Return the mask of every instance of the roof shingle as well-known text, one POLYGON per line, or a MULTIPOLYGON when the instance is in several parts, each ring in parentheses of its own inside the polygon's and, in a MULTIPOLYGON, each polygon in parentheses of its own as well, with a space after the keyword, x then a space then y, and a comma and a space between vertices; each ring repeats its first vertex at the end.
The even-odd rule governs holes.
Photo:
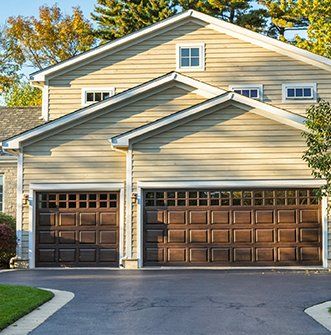
POLYGON ((35 127, 44 123, 45 122, 41 117, 41 107, 0 107, 0 141, 9 138, 22 132, 35 127))

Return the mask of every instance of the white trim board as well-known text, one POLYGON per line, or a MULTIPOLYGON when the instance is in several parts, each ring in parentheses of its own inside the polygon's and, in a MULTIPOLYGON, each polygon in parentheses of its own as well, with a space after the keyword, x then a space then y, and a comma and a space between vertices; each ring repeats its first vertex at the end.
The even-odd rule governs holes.
POLYGON ((325 57, 317 55, 305 50, 298 48, 294 46, 249 30, 202 13, 194 10, 188 10, 147 27, 121 38, 98 47, 55 65, 47 68, 38 72, 32 73, 30 77, 32 81, 39 82, 44 82, 48 76, 61 70, 65 70, 69 67, 97 56, 109 51, 111 52, 115 48, 140 39, 151 33, 159 31, 164 28, 189 18, 193 18, 207 23, 210 28, 239 39, 262 47, 315 66, 331 72, 331 60, 325 57))
MULTIPOLYGON (((326 181, 313 179, 311 180, 304 179, 282 180, 271 179, 255 180, 234 180, 196 181, 169 181, 159 182, 151 181, 137 182, 138 201, 137 212, 137 244, 138 266, 139 268, 143 267, 143 197, 143 191, 151 189, 195 189, 204 188, 208 189, 223 188, 243 188, 247 187, 276 188, 289 188, 293 187, 298 188, 317 187, 325 185, 326 181)), ((327 197, 323 197, 322 202, 322 263, 323 268, 328 268, 328 229, 327 206, 327 197)), ((286 268, 288 267, 275 267, 275 269, 286 268)), ((309 269, 309 266, 303 268, 309 269)))
POLYGON ((135 139, 140 136, 162 128, 175 122, 204 111, 225 103, 231 101, 243 104, 254 108, 251 112, 303 131, 307 131, 305 124, 306 118, 300 115, 289 112, 279 108, 264 103, 260 101, 249 98, 233 92, 227 92, 215 98, 212 98, 204 102, 176 113, 170 115, 135 129, 113 137, 109 139, 109 140, 114 148, 124 148, 128 146, 131 140, 135 139))
POLYGON ((36 183, 30 184, 29 191, 29 228, 28 232, 29 238, 29 269, 35 269, 35 247, 36 211, 36 193, 42 191, 106 191, 120 191, 120 196, 119 202, 120 206, 119 211, 120 215, 119 224, 119 265, 121 267, 124 256, 124 228, 125 230, 124 217, 125 212, 124 205, 124 183, 118 182, 96 183, 81 183, 69 183, 65 184, 59 183, 36 183))
POLYGON ((21 143, 40 135, 50 131, 59 129, 63 126, 93 114, 100 110, 108 107, 112 107, 119 103, 143 93, 145 93, 151 90, 172 82, 181 83, 206 92, 215 96, 222 94, 227 91, 191 78, 176 72, 170 72, 170 73, 137 86, 115 95, 101 102, 90 105, 45 124, 22 133, 2 142, 3 149, 19 149, 21 143))

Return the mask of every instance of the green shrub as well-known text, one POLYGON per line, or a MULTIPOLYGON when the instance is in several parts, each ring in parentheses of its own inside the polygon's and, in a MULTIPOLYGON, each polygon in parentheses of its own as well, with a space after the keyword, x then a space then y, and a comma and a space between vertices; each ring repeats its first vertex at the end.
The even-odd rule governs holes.
POLYGON ((9 265, 10 258, 14 257, 16 252, 16 227, 15 229, 16 224, 15 220, 12 216, 4 214, 5 213, 0 213, 0 268, 3 267, 7 268, 9 265))

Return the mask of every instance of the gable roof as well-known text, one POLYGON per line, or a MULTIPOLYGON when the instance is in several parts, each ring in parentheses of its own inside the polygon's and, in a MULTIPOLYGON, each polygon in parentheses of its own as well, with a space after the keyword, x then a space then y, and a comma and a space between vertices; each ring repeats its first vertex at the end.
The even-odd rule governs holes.
POLYGON ((164 127, 171 124, 202 112, 213 107, 232 101, 235 102, 240 103, 253 108, 251 112, 268 118, 289 126, 302 130, 306 130, 305 125, 306 118, 302 116, 267 104, 244 96, 233 92, 226 92, 218 96, 205 101, 196 105, 157 120, 132 130, 110 138, 109 140, 114 148, 127 148, 132 140, 138 137, 156 130, 160 130, 164 127))
POLYGON ((44 123, 44 122, 41 118, 41 107, 0 107, 0 141, 10 137, 14 136, 27 130, 35 127, 44 123))
POLYGON ((111 42, 107 43, 64 61, 31 74, 30 77, 31 81, 44 82, 47 76, 51 75, 60 70, 65 70, 69 67, 82 61, 90 59, 114 48, 139 39, 144 37, 148 34, 177 23, 188 18, 193 18, 204 22, 210 24, 211 28, 236 38, 262 47, 290 57, 324 69, 331 72, 331 59, 307 51, 294 46, 252 31, 211 16, 204 14, 194 10, 188 10, 147 27, 111 42))
POLYGON ((18 135, 5 140, 2 142, 2 146, 6 149, 19 149, 22 142, 23 142, 52 130, 60 129, 63 126, 88 116, 92 115, 100 110, 114 106, 119 103, 136 96, 172 82, 189 86, 196 88, 195 92, 208 98, 219 95, 225 92, 225 90, 221 89, 175 72, 171 72, 162 76, 142 84, 129 89, 104 100, 80 109, 37 127, 26 131, 18 135))

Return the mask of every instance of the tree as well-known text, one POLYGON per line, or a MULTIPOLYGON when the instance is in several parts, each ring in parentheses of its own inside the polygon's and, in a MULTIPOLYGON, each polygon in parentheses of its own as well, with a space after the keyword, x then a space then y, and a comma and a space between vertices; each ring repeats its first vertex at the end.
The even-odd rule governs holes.
POLYGON ((309 4, 306 0, 299 3, 298 9, 303 16, 307 22, 307 39, 303 38, 299 36, 296 37, 295 44, 299 47, 320 55, 331 58, 331 0, 319 0, 309 1, 309 4))
POLYGON ((17 64, 20 65, 27 63, 35 68, 41 69, 50 65, 55 64, 90 49, 95 44, 95 38, 92 33, 92 27, 89 21, 85 19, 81 11, 78 7, 73 9, 72 15, 64 15, 56 4, 55 5, 51 7, 44 6, 39 8, 39 18, 18 16, 19 17, 10 17, 7 22, 7 27, 5 30, 5 36, 8 43, 8 50, 17 64))
POLYGON ((307 162, 309 167, 312 169, 312 173, 315 178, 326 180, 326 184, 321 188, 320 193, 321 196, 325 196, 331 193, 331 106, 329 102, 321 100, 318 104, 310 107, 307 111, 307 120, 306 125, 309 131, 302 134, 306 138, 307 148, 302 158, 307 162))
POLYGON ((4 98, 5 102, 8 107, 21 107, 36 106, 40 106, 42 101, 42 94, 39 88, 32 87, 29 83, 25 82, 19 82, 12 85, 6 90, 4 94, 4 98))
POLYGON ((2 29, 0 32, 0 93, 8 88, 11 84, 17 80, 19 76, 18 71, 20 67, 13 58, 12 53, 10 49, 10 43, 6 38, 2 29))
POLYGON ((135 0, 131 1, 117 0, 97 0, 97 5, 95 5, 95 13, 91 14, 93 19, 98 25, 94 35, 104 41, 112 40, 126 35, 147 26, 160 21, 174 14, 175 10, 171 0, 135 0))
POLYGON ((190 9, 194 9, 219 18, 228 22, 233 23, 257 32, 262 32, 267 23, 268 15, 267 11, 263 8, 258 8, 254 7, 255 1, 253 0, 177 0, 176 4, 180 6, 183 10, 190 9))
POLYGON ((305 29, 307 26, 307 21, 300 10, 299 11, 298 0, 259 0, 259 3, 266 8, 271 19, 271 23, 269 27, 266 32, 269 36, 278 38, 283 41, 286 41, 285 32, 289 29, 305 29))

